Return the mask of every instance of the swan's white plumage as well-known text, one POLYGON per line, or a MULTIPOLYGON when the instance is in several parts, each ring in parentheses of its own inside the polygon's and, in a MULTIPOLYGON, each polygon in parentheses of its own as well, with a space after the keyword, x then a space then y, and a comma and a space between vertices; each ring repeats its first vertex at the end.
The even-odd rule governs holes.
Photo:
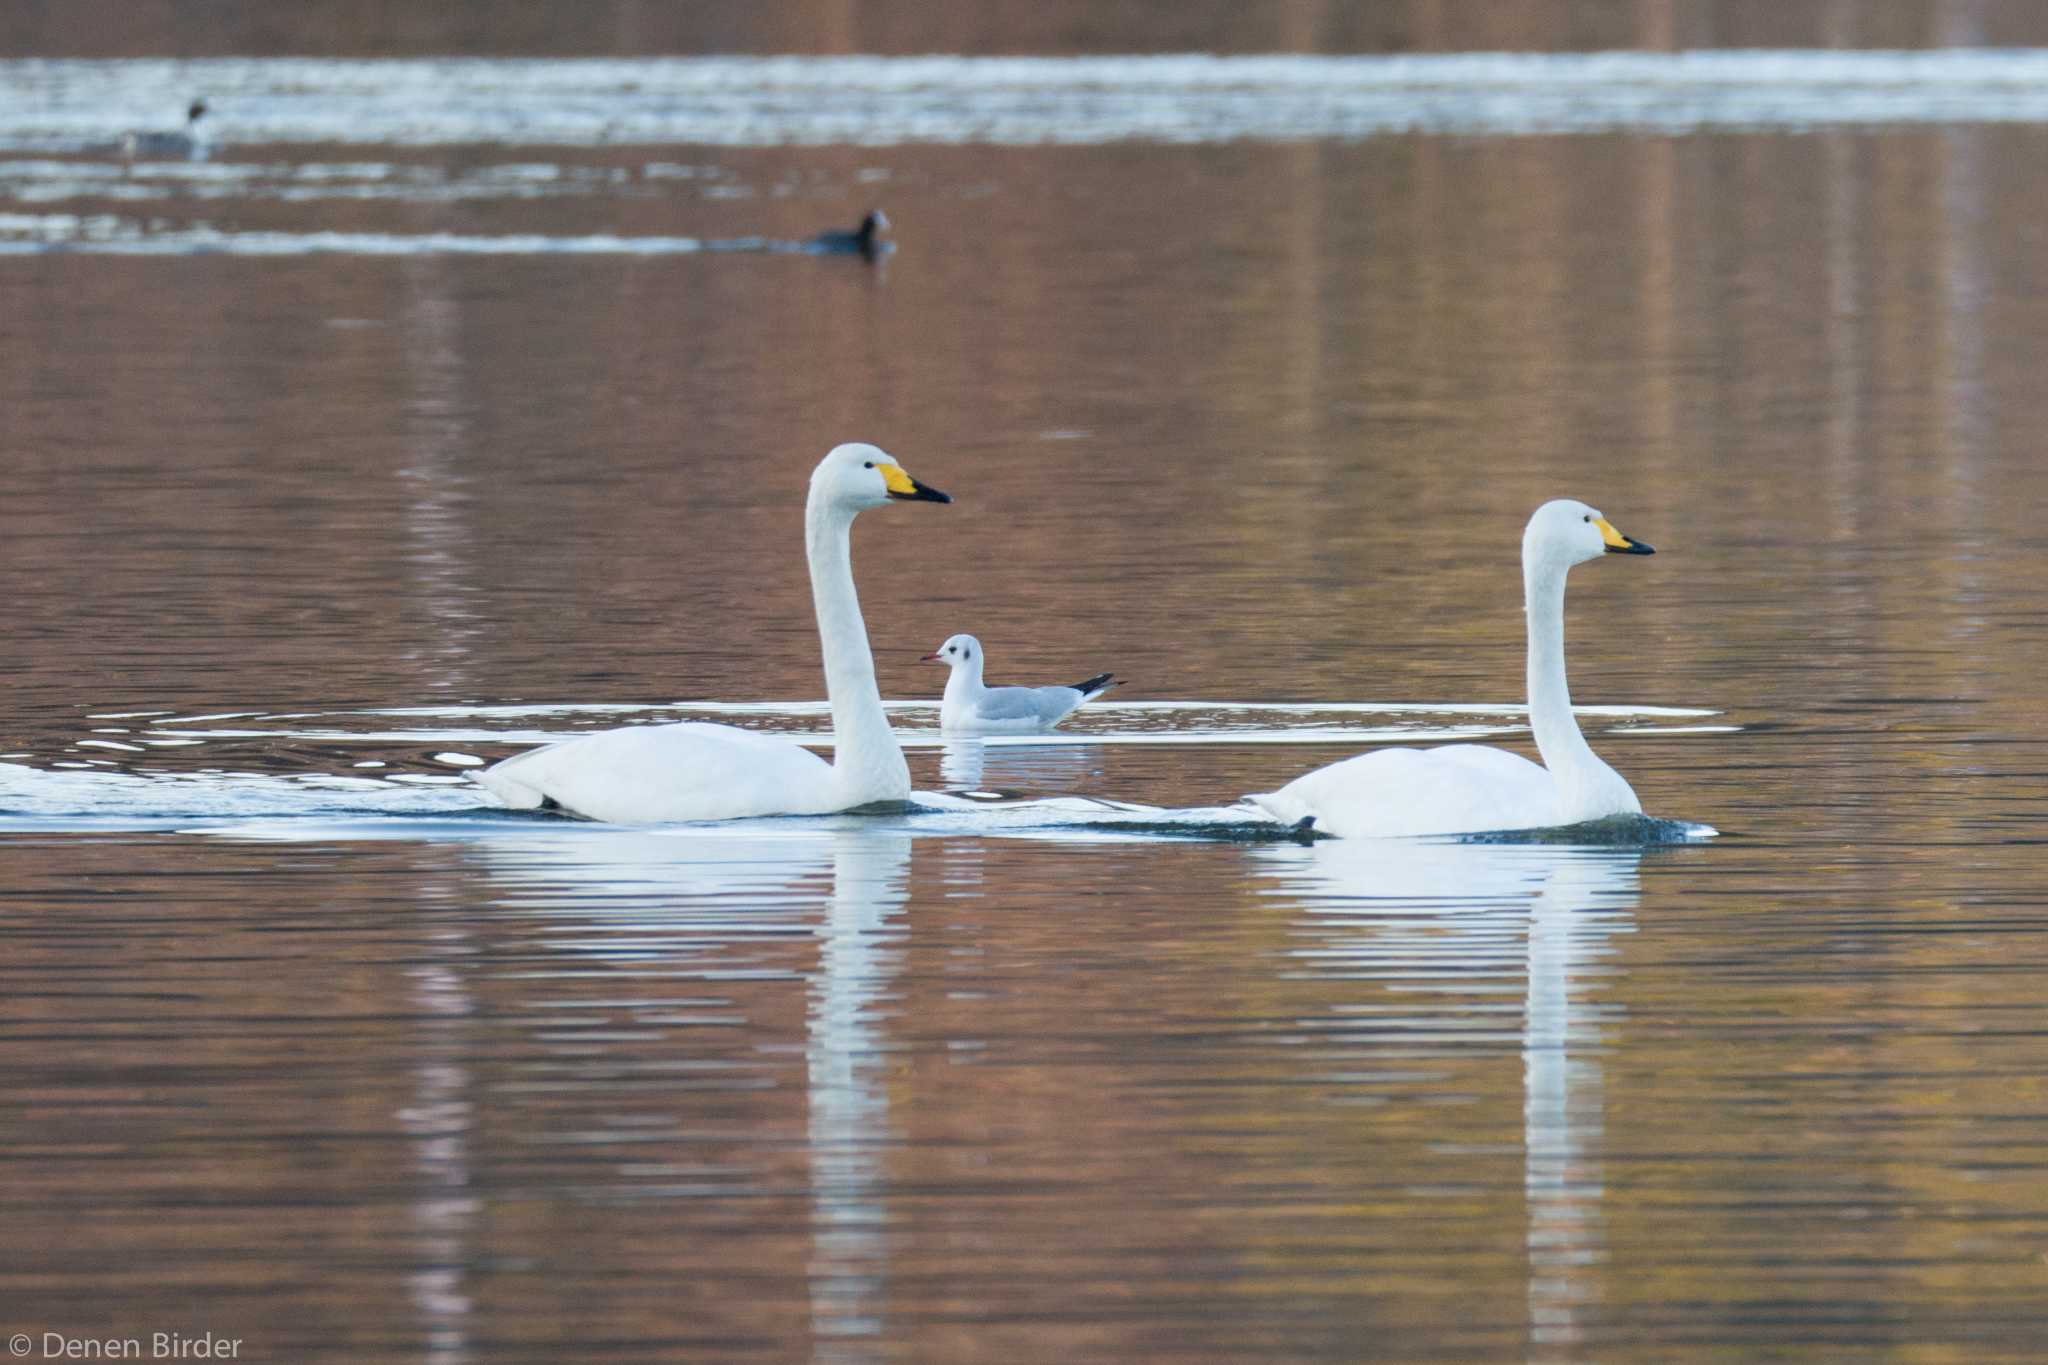
POLYGON ((1538 509, 1525 529, 1522 551, 1528 636, 1527 676, 1532 730, 1545 763, 1540 765, 1505 750, 1475 745, 1373 751, 1310 772, 1274 792, 1246 797, 1255 807, 1290 825, 1312 817, 1316 830, 1346 838, 1401 837, 1542 828, 1641 813, 1640 804, 1629 784, 1589 749, 1572 714, 1564 663, 1562 606, 1566 574, 1571 566, 1610 553, 1651 554, 1651 548, 1618 533, 1596 510, 1573 500, 1556 500, 1538 509))
POLYGON ((857 512, 895 500, 950 501, 945 495, 918 484, 877 447, 857 443, 838 446, 816 467, 806 505, 806 543, 827 686, 834 717, 835 758, 830 763, 786 738, 703 722, 623 728, 568 740, 504 760, 478 774, 478 781, 507 805, 529 809, 551 804, 586 818, 619 823, 661 823, 788 814, 820 814, 909 797, 909 771, 883 711, 850 567, 850 527, 857 512))
POLYGON ((616 823, 658 823, 736 818, 767 814, 812 814, 841 809, 831 763, 784 738, 703 721, 610 730, 517 755, 485 771, 479 779, 509 805, 535 809, 549 801, 585 818, 616 823))
POLYGON ((1036 733, 1055 727, 1078 708, 1115 685, 1108 674, 1099 675, 1080 686, 986 686, 983 680, 985 657, 980 641, 968 633, 953 635, 923 661, 948 665, 950 672, 941 703, 941 729, 949 733, 990 735, 1036 733))
POLYGON ((1398 837, 1543 827, 1560 823, 1556 784, 1544 767, 1505 750, 1475 744, 1428 748, 1386 749, 1355 756, 1303 775, 1277 792, 1250 796, 1250 802, 1290 825, 1312 816, 1318 831, 1343 837, 1398 837))

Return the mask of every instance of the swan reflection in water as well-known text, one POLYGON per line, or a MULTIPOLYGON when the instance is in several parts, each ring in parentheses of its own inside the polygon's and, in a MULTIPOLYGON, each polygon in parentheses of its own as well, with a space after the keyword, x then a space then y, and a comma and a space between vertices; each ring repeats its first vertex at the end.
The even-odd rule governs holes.
POLYGON ((1332 839, 1308 846, 1266 845, 1250 851, 1260 868, 1310 915, 1302 926, 1316 943, 1296 953, 1315 977, 1395 979, 1419 1016, 1439 1015, 1442 1035, 1469 1019, 1473 996, 1492 977, 1513 972, 1526 979, 1521 1027, 1528 1312, 1532 1344, 1568 1347, 1582 1340, 1581 1313, 1594 1294, 1592 1268, 1605 1258, 1599 1208, 1603 1190, 1599 1151, 1604 1131, 1599 1054, 1605 1024, 1619 1012, 1590 998, 1592 983, 1612 970, 1598 964, 1613 954, 1612 936, 1633 931, 1642 849, 1332 839))
POLYGON ((883 1153, 892 1136, 883 1065, 888 1043, 879 1008, 901 963, 894 920, 906 902, 911 838, 853 817, 841 827, 739 832, 700 827, 654 832, 572 826, 479 840, 472 847, 517 910, 576 922, 576 937, 555 939, 554 946, 621 962, 695 963, 714 973, 757 974, 760 944, 803 929, 816 935, 819 950, 805 990, 805 1050, 811 1249, 808 1271, 813 1334, 828 1359, 826 1344, 879 1333, 887 1256, 883 1153))

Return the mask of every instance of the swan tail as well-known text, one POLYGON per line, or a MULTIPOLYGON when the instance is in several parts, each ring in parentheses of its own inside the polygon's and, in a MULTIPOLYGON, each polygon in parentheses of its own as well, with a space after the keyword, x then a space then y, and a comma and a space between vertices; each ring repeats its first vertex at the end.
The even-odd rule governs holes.
POLYGON ((544 792, 517 779, 505 770, 517 759, 503 761, 474 775, 477 782, 505 805, 515 809, 542 809, 549 805, 551 800, 544 792))
POLYGON ((1072 685, 1073 690, 1081 693, 1083 702, 1092 700, 1119 684, 1113 681, 1113 673, 1103 673, 1072 685))
POLYGON ((1242 799, 1256 810, 1278 822, 1296 828, 1309 828, 1317 817, 1305 802, 1283 790, 1278 792, 1249 794, 1242 799))

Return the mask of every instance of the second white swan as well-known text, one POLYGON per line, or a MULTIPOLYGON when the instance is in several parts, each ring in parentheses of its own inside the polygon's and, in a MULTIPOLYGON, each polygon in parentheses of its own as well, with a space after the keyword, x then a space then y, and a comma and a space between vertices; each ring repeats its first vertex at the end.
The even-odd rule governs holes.
POLYGON ((1653 548, 1618 532, 1598 511, 1576 500, 1554 500, 1539 507, 1527 525, 1522 542, 1527 638, 1528 713, 1542 765, 1502 749, 1473 745, 1375 750, 1308 773, 1276 791, 1245 798, 1265 813, 1293 825, 1312 818, 1314 830, 1348 838, 1417 836, 1544 828, 1641 813, 1641 806, 1630 785, 1589 748, 1572 713, 1564 661, 1563 600, 1567 572, 1573 565, 1611 554, 1649 555, 1653 548))
POLYGON ((701 721, 623 728, 569 740, 508 758, 480 773, 477 780, 506 804, 520 808, 554 807, 585 818, 616 823, 661 823, 789 814, 822 814, 908 798, 911 789, 907 765, 883 709, 851 569, 850 530, 857 512, 896 500, 952 501, 948 496, 911 478, 887 453, 872 445, 851 442, 831 450, 812 473, 805 517, 807 555, 834 729, 835 757, 831 763, 788 739, 701 721))

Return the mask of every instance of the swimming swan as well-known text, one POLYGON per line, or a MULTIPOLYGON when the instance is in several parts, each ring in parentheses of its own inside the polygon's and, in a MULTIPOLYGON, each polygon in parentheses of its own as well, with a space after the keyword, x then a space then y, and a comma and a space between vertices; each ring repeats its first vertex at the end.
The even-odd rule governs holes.
POLYGON ((521 808, 552 806, 586 818, 617 823, 658 823, 786 814, 822 814, 909 797, 908 768, 883 710, 850 564, 850 530, 857 512, 896 500, 952 501, 947 495, 916 481, 875 445, 855 443, 836 446, 812 473, 805 516, 807 554, 836 744, 833 763, 784 738, 705 722, 622 728, 569 740, 508 758, 478 774, 479 782, 508 805, 521 808))
POLYGON ((922 656, 921 662, 947 664, 951 670, 941 704, 941 730, 954 734, 1010 734, 1039 732, 1053 728, 1084 703, 1098 697, 1115 685, 1108 672, 1069 686, 1016 686, 988 687, 983 684, 984 651, 978 639, 965 633, 949 637, 936 652, 922 656))
POLYGON ((1502 749, 1476 745, 1382 749, 1334 763, 1298 778, 1276 792, 1248 796, 1253 805, 1290 825, 1312 816, 1316 830, 1347 838, 1392 837, 1540 828, 1641 813, 1640 803, 1627 782, 1591 751, 1574 720, 1568 691, 1563 646, 1563 596, 1569 567, 1609 554, 1651 555, 1652 547, 1621 534, 1596 510, 1575 500, 1554 500, 1538 508, 1523 533, 1522 554, 1527 622, 1527 681, 1530 719, 1542 766, 1502 749))

